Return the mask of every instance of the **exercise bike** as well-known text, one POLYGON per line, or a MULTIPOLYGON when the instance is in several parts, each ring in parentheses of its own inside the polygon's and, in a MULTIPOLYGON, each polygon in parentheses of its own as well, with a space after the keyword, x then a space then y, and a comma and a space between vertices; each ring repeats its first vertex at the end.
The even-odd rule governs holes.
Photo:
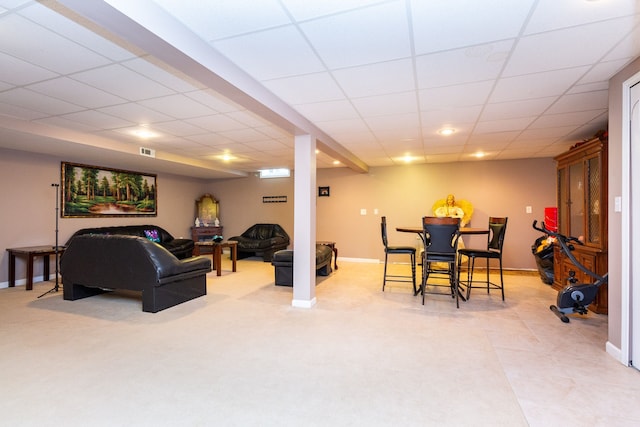
POLYGON ((573 270, 569 272, 568 282, 558 293, 556 305, 551 305, 550 310, 559 317, 562 322, 567 323, 570 321, 567 315, 576 313, 582 315, 587 314, 588 307, 594 300, 601 285, 608 283, 608 272, 601 276, 589 270, 575 258, 572 252, 575 249, 574 244, 584 245, 584 243, 577 238, 573 237, 568 237, 559 233, 547 229, 543 221, 540 228, 537 225, 537 220, 533 220, 533 228, 555 238, 559 244, 562 251, 576 267, 591 277, 595 279, 595 283, 579 283, 573 270))

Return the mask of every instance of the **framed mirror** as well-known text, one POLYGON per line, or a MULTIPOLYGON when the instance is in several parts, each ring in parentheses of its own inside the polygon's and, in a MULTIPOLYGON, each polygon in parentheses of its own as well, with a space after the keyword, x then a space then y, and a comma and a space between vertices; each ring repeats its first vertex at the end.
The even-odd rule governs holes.
POLYGON ((196 217, 200 219, 200 221, 206 225, 214 225, 216 218, 219 218, 219 202, 210 194, 205 194, 196 200, 196 217))

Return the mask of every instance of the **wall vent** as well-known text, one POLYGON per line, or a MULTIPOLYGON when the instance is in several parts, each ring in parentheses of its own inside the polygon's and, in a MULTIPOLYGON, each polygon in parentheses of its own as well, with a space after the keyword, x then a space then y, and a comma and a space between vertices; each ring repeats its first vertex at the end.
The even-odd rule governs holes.
POLYGON ((155 158, 155 150, 153 149, 148 148, 140 147, 140 155, 150 157, 155 158))

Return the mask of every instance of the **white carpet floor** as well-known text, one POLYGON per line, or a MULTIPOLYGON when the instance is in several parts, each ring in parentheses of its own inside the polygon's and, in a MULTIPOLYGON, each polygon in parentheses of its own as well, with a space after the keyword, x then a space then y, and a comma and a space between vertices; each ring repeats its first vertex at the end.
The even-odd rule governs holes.
MULTIPOLYGON (((502 302, 497 291, 489 295, 475 288, 470 300, 457 309, 449 296, 428 295, 424 307, 407 284, 388 284, 384 294, 381 290, 383 265, 342 262, 332 276, 318 278, 316 306, 310 309, 291 308, 292 288, 273 286, 273 266, 256 258, 238 261, 238 273, 231 273, 228 259, 223 260, 223 276, 208 275, 208 295, 155 314, 142 312, 139 294, 117 292, 75 301, 63 301, 61 290, 38 299, 54 282, 36 283, 32 292, 21 287, 0 289, 0 426, 564 426, 640 426, 640 372, 623 366, 605 353, 607 317, 591 313, 563 325, 548 309, 557 294, 536 275, 506 274, 506 302, 502 302)), ((393 265, 394 270, 409 270, 407 265, 393 265)))

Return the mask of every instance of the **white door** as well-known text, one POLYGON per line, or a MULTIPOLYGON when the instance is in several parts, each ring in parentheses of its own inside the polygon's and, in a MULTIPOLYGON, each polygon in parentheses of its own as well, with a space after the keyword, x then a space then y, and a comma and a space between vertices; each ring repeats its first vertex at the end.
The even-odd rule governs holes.
POLYGON ((630 126, 631 168, 630 199, 631 210, 630 214, 631 222, 630 261, 631 271, 630 289, 631 303, 631 323, 630 327, 631 339, 630 358, 635 368, 640 370, 640 247, 640 212, 640 82, 631 87, 630 99, 631 122, 630 126))

